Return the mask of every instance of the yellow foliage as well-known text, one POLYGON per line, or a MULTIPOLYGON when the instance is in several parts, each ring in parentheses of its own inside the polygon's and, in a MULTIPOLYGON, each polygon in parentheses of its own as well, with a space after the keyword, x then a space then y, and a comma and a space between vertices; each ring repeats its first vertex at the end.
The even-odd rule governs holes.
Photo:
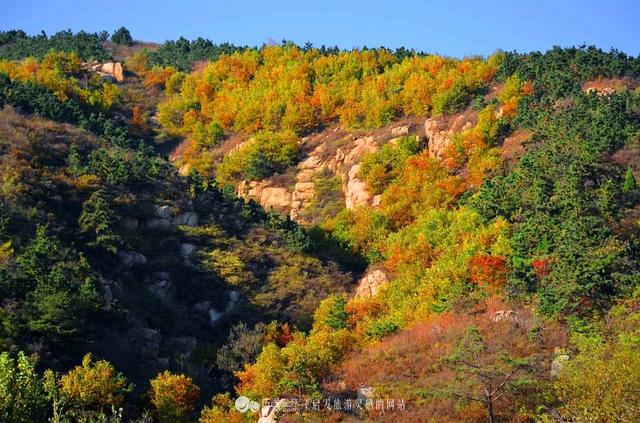
POLYGON ((82 409, 88 409, 105 410, 112 406, 118 408, 123 404, 125 394, 131 390, 123 376, 117 372, 109 362, 102 360, 93 363, 91 353, 83 357, 82 365, 76 367, 60 379, 60 392, 68 401, 82 409))

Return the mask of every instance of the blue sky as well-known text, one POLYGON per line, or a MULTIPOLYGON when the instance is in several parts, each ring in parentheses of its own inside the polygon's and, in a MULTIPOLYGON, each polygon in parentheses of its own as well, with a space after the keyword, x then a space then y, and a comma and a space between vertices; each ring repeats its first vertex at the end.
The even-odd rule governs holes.
POLYGON ((548 1, 461 0, 453 1, 349 1, 345 0, 249 1, 231 0, 221 1, 188 0, 176 1, 98 0, 68 1, 0 0, 0 29, 20 28, 32 34, 45 30, 48 34, 64 29, 96 31, 105 30, 112 31, 122 25, 128 27, 135 39, 158 42, 183 36, 190 38, 201 36, 219 42, 228 41, 240 44, 257 45, 286 38, 301 44, 309 40, 316 45, 337 45, 344 48, 384 46, 395 48, 400 46, 459 57, 474 54, 488 55, 496 49, 525 51, 545 50, 554 45, 568 46, 584 44, 594 44, 606 50, 613 47, 635 56, 640 54, 640 0, 610 1, 548 1))

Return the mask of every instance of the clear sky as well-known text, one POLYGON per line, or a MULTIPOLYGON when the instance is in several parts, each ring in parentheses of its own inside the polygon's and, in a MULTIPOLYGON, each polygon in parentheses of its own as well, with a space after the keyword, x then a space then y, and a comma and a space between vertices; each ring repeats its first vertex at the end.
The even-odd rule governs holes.
POLYGON ((594 44, 606 50, 613 47, 635 56, 640 54, 640 0, 597 1, 529 0, 510 1, 500 0, 378 1, 316 0, 262 1, 235 0, 217 1, 192 0, 154 1, 122 0, 45 1, 23 0, 0 0, 0 30, 19 28, 33 35, 43 30, 50 34, 62 29, 95 31, 106 30, 110 32, 122 25, 128 27, 135 39, 160 42, 184 36, 188 38, 205 37, 217 42, 229 41, 238 44, 258 45, 286 38, 300 44, 310 41, 315 45, 337 45, 344 48, 386 46, 394 49, 399 46, 454 56, 477 54, 488 55, 496 49, 525 51, 545 50, 555 45, 565 46, 585 44, 594 44))

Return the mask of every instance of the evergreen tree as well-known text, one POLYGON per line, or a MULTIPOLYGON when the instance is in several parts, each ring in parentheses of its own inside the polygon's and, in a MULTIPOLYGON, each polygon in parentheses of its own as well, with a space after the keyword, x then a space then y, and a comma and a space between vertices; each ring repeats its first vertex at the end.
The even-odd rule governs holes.
POLYGON ((117 246, 120 241, 120 237, 112 231, 112 227, 115 220, 113 213, 110 209, 103 190, 98 190, 92 194, 90 198, 83 203, 83 208, 79 220, 79 224, 81 232, 87 234, 92 234, 96 238, 89 245, 101 247, 113 253, 117 252, 117 246))
POLYGON ((627 193, 631 192, 636 189, 637 185, 637 182, 632 170, 629 166, 626 171, 622 188, 623 193, 627 193))
POLYGON ((112 34, 111 39, 112 42, 119 45, 131 45, 133 41, 130 31, 126 27, 122 26, 122 27, 118 29, 112 34))

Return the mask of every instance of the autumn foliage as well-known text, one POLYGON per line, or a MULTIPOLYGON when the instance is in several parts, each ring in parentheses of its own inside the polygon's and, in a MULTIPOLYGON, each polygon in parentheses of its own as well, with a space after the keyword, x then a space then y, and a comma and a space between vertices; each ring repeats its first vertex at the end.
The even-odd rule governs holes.
POLYGON ((192 382, 191 378, 184 375, 173 374, 168 371, 164 371, 156 376, 151 382, 150 399, 156 410, 160 422, 165 423, 176 423, 189 421, 190 415, 194 411, 196 402, 200 394, 200 389, 192 382))
POLYGON ((73 404, 82 409, 91 409, 103 412, 111 407, 120 407, 123 403, 125 395, 131 389, 126 380, 109 362, 102 360, 94 362, 90 353, 83 357, 82 365, 76 367, 62 377, 60 381, 60 393, 73 404))

